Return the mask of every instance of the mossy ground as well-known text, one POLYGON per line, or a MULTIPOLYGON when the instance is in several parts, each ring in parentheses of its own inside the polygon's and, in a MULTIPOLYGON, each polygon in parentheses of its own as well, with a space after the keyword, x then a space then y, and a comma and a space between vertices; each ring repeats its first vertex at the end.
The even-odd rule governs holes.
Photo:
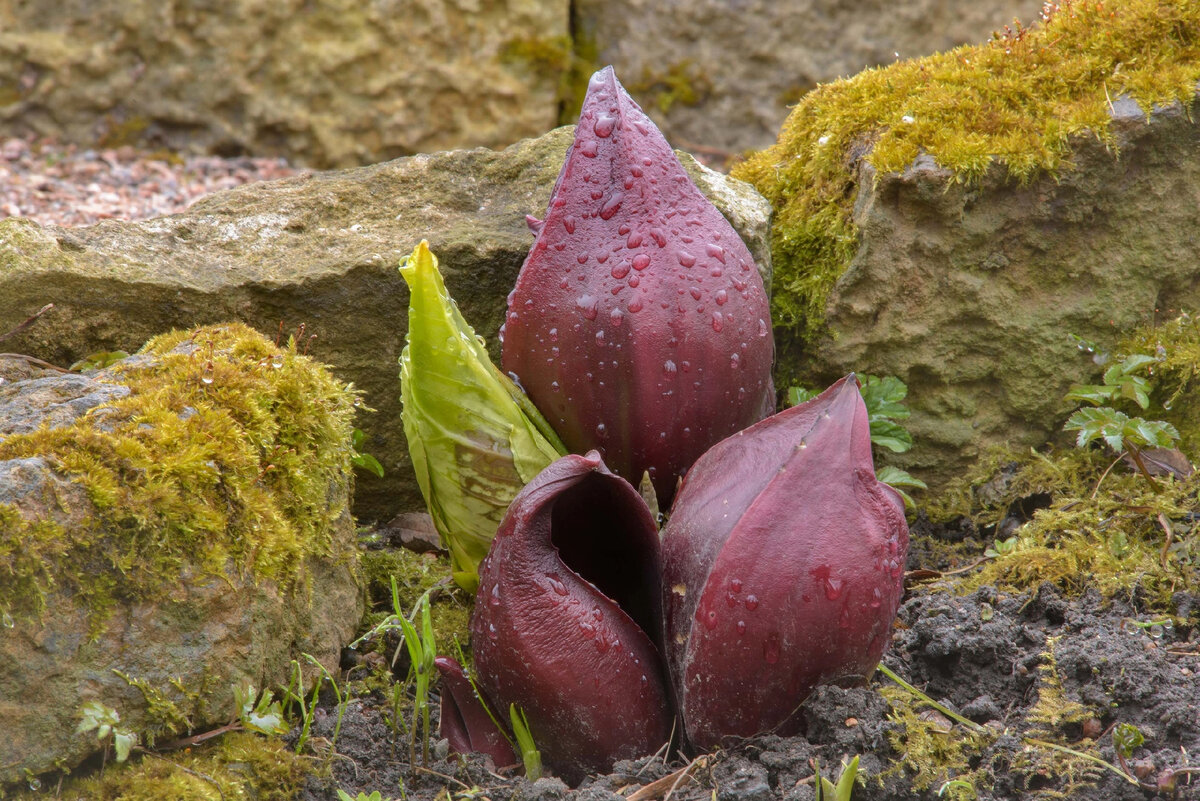
POLYGON ((735 167, 732 174, 755 185, 777 208, 772 247, 774 268, 773 315, 777 330, 808 339, 822 329, 826 298, 857 248, 857 230, 850 216, 856 198, 859 162, 864 159, 880 174, 904 170, 920 153, 928 154, 962 181, 976 181, 994 167, 1014 182, 1071 169, 1071 138, 1091 135, 1115 150, 1108 107, 1120 95, 1131 95, 1143 108, 1193 99, 1200 76, 1200 0, 1129 0, 1118 2, 1077 1, 1058 3, 1040 24, 996 35, 990 42, 865 71, 849 79, 819 86, 801 99, 786 120, 777 144, 735 167))
POLYGON ((104 407, 105 425, 95 425, 95 410, 67 426, 8 436, 0 444, 0 460, 41 456, 59 473, 83 488, 96 511, 83 525, 66 528, 49 520, 27 520, 12 506, 0 506, 0 613, 17 620, 43 614, 47 597, 54 590, 66 590, 98 620, 119 601, 153 598, 177 581, 185 567, 220 575, 233 570, 285 583, 297 576, 308 556, 329 552, 331 522, 345 510, 328 498, 330 487, 350 474, 350 435, 357 394, 291 345, 280 347, 243 325, 229 324, 167 334, 153 339, 140 351, 146 358, 120 364, 100 380, 120 381, 131 387, 130 395, 104 407))

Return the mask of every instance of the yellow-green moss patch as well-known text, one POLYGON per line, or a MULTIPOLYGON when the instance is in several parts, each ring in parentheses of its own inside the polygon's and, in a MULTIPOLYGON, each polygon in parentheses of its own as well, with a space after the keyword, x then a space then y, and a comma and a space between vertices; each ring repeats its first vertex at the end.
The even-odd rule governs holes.
POLYGON ((820 86, 805 96, 789 115, 777 144, 733 169, 734 176, 753 183, 778 211, 773 232, 774 286, 773 301, 776 324, 810 337, 821 329, 826 298, 855 251, 857 232, 851 219, 859 160, 865 158, 879 174, 906 169, 920 153, 927 153, 961 180, 977 180, 995 164, 1018 182, 1070 168, 1071 137, 1088 135, 1114 147, 1108 104, 1126 94, 1148 110, 1155 104, 1192 101, 1200 75, 1200 0, 1128 0, 1124 2, 1064 2, 1039 25, 995 36, 991 42, 868 70, 850 79, 820 86))
POLYGON ((46 520, 25 519, 15 508, 0 506, 0 613, 9 616, 37 616, 51 590, 66 589, 99 618, 117 602, 156 598, 188 570, 221 575, 232 569, 285 583, 298 575, 307 557, 329 552, 331 521, 344 513, 344 502, 329 499, 331 488, 350 476, 350 436, 356 394, 291 345, 281 348, 242 324, 229 324, 167 334, 149 341, 137 358, 98 375, 101 380, 125 383, 130 395, 93 410, 68 426, 13 435, 0 442, 0 460, 41 457, 60 475, 82 488, 94 509, 82 525, 62 526, 46 520))
MULTIPOLYGON (((223 801, 288 801, 297 795, 307 775, 315 770, 314 760, 294 754, 281 740, 242 732, 230 734, 196 748, 153 756, 136 757, 123 764, 110 762, 100 773, 76 778, 68 777, 55 797, 72 801, 223 801)), ((43 784, 40 793, 21 791, 13 801, 30 801, 44 797, 46 788, 43 784)))

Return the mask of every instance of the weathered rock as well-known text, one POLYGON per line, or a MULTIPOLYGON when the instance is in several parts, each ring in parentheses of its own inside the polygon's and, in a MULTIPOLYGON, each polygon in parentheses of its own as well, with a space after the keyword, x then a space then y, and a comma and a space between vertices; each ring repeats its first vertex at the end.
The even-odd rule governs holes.
POLYGON ((967 0, 906 0, 902 2, 846 0, 804 0, 795 3, 770 0, 689 0, 664 6, 655 0, 575 0, 574 14, 577 39, 595 50, 598 64, 613 64, 624 84, 652 115, 668 138, 685 149, 700 145, 736 153, 772 145, 792 103, 813 86, 903 57, 912 57, 988 39, 991 33, 1018 18, 1027 24, 1037 19, 1041 0, 1004 0, 988 4, 967 0))
POLYGON ((1088 382, 1099 370, 1069 335, 1073 334, 1111 349, 1121 333, 1176 311, 1200 309, 1200 103, 1156 109, 1150 118, 1127 97, 1111 107, 1118 148, 1107 149, 1094 138, 1081 136, 1073 145, 1073 169, 1019 187, 994 168, 979 186, 965 186, 924 155, 903 172, 875 176, 863 162, 854 220, 861 233, 856 253, 828 299, 829 336, 822 338, 817 352, 801 357, 817 372, 837 376, 851 370, 897 376, 907 382, 913 415, 908 424, 918 445, 900 461, 935 485, 959 473, 989 444, 1039 445, 1056 436, 1070 406, 1062 400, 1071 383, 1088 382))
MULTIPOLYGON (((400 511, 421 509, 421 499, 408 461, 400 418, 397 362, 406 332, 408 293, 397 271, 398 260, 425 237, 440 260, 448 288, 475 329, 486 337, 498 363, 496 333, 504 317, 506 297, 532 242, 524 215, 542 216, 573 131, 568 126, 498 152, 480 149, 415 156, 369 167, 248 186, 207 197, 182 214, 136 223, 106 222, 82 229, 42 228, 25 220, 0 220, 0 330, 15 325, 50 301, 57 306, 27 331, 5 342, 5 348, 64 365, 95 351, 130 350, 162 329, 235 318, 273 335, 282 321, 289 332, 306 323, 306 336, 316 334, 310 351, 365 393, 364 401, 378 411, 357 421, 368 435, 366 450, 385 464, 385 479, 362 476, 356 491, 356 513, 384 521, 400 511)), ((732 223, 763 270, 769 270, 769 206, 751 187, 700 167, 690 156, 679 154, 694 181, 732 223)))
POLYGON ((502 146, 549 129, 557 120, 559 69, 565 64, 568 0, 514 0, 500 4, 466 0, 422 0, 415 2, 337 0, 268 2, 248 0, 220 4, 99 2, 41 3, 0 0, 0 127, 10 133, 28 131, 81 143, 131 144, 232 154, 279 155, 315 166, 351 166, 418 152, 465 146, 502 146))
POLYGON ((348 506, 351 484, 348 443, 354 399, 323 368, 241 326, 231 325, 164 337, 148 345, 148 352, 87 376, 31 368, 22 359, 0 358, 0 563, 0 788, 53 769, 70 769, 101 747, 95 732, 77 733, 84 705, 96 701, 119 712, 121 726, 142 736, 163 738, 228 722, 234 712, 233 686, 261 689, 288 683, 291 662, 307 652, 333 671, 362 614, 355 531, 348 506), (35 429, 26 423, 41 412, 47 427, 35 429))

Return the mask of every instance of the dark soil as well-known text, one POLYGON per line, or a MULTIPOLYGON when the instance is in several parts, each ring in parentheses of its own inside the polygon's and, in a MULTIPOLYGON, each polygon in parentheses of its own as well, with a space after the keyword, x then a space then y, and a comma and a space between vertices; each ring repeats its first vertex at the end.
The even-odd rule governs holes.
MULTIPOLYGON (((944 584, 910 587, 885 664, 936 701, 982 726, 976 735, 877 673, 868 688, 821 688, 804 704, 805 736, 785 738, 764 736, 699 760, 669 795, 676 800, 750 801, 815 799, 813 760, 832 778, 853 755, 861 757, 854 801, 945 798, 1011 799, 1058 798, 1109 800, 1156 798, 1200 799, 1200 772, 1200 753, 1200 630, 1156 623, 1135 595, 1105 602, 1094 593, 1068 599, 1048 585, 1022 595, 1003 594, 988 586, 961 597, 944 584), (1115 752, 1113 731, 1120 724, 1135 726, 1145 740, 1123 759, 1115 752)), ((445 741, 436 744, 427 769, 409 767, 407 738, 395 735, 383 716, 390 703, 370 695, 347 704, 328 777, 311 778, 300 797, 306 801, 334 799, 339 788, 351 795, 379 790, 383 798, 432 799, 436 797, 594 801, 629 797, 636 789, 679 770, 687 761, 679 755, 618 763, 610 775, 590 777, 575 789, 552 777, 529 783, 515 767, 497 769, 479 756, 448 755, 445 741)), ((1200 596, 1180 591, 1173 599, 1179 620, 1200 608, 1200 596)), ((314 735, 331 739, 337 714, 330 707, 314 725, 314 735)), ((650 797, 662 799, 671 787, 663 787, 650 797)), ((913 554, 930 554, 915 541, 913 554)))

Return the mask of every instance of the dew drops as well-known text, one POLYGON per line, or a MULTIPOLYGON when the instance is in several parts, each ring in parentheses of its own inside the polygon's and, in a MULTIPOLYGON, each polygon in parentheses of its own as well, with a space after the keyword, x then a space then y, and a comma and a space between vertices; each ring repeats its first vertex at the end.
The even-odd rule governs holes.
POLYGON ((550 577, 550 585, 552 590, 559 596, 567 596, 567 590, 564 584, 556 577, 550 577))
MULTIPOLYGON (((628 311, 635 314, 643 308, 643 300, 639 297, 633 297, 628 304, 628 311)), ((634 285, 631 278, 630 286, 634 285)))
POLYGON ((828 600, 837 600, 841 595, 842 588, 844 584, 844 580, 826 576, 824 579, 824 589, 825 595, 828 600))
POLYGON ((611 135, 616 126, 617 118, 609 114, 600 114, 597 119, 593 127, 596 136, 602 138, 607 138, 611 135))
POLYGON ((726 289, 721 289, 716 292, 714 296, 715 302, 719 305, 724 305, 728 301, 728 297, 726 289))
POLYGON ((626 240, 626 246, 631 249, 641 246, 643 239, 642 234, 635 232, 629 234, 626 240))
POLYGON ((696 258, 691 252, 680 250, 677 257, 680 264, 685 267, 691 267, 696 263, 696 258))
POLYGON ((595 428, 595 432, 597 437, 602 440, 606 440, 608 437, 608 431, 606 425, 603 423, 598 423, 595 428))
POLYGON ((736 623, 736 630, 739 636, 744 635, 746 631, 746 623, 742 620, 738 620, 736 623))
POLYGON ((628 261, 623 260, 612 266, 610 273, 613 278, 619 280, 624 278, 630 273, 630 265, 628 261))
POLYGON ((620 208, 623 198, 623 193, 614 191, 602 205, 598 213, 602 220, 608 220, 612 218, 620 208))
POLYGON ((631 229, 629 225, 622 223, 618 228, 618 234, 623 236, 629 234, 631 229))
POLYGON ((762 338, 767 336, 769 332, 768 326, 764 319, 760 318, 758 320, 758 336, 762 338))
MULTIPOLYGON (((740 357, 738 353, 732 353, 730 356, 730 369, 738 369, 740 366, 740 357)), ((714 329, 719 330, 715 325, 714 323, 714 329)), ((719 314, 719 311, 713 315, 719 314)))
POLYGON ((617 308, 613 308, 609 315, 611 324, 615 327, 621 326, 624 318, 623 312, 617 308))
POLYGON ((557 381, 552 381, 550 386, 553 392, 558 392, 562 389, 557 381))
POLYGON ((284 357, 282 353, 275 353, 270 360, 270 364, 273 369, 280 369, 283 365, 284 361, 284 357))
POLYGON ((495 642, 498 638, 498 632, 494 624, 489 624, 487 633, 489 638, 495 642))
POLYGON ((213 365, 211 361, 206 363, 200 379, 203 384, 210 385, 214 382, 213 365))
POLYGON ((674 378, 677 374, 677 366, 673 360, 666 360, 663 365, 663 374, 668 378, 674 378))
POLYGON ((488 601, 489 605, 494 607, 500 605, 500 593, 498 584, 493 584, 489 599, 488 601))
POLYGON ((598 153, 598 143, 593 140, 586 140, 580 144, 580 151, 585 157, 594 158, 598 153))
POLYGON ((752 594, 746 595, 745 604, 746 610, 753 611, 759 607, 759 600, 756 595, 752 594))
POLYGON ((654 240, 657 245, 661 248, 666 246, 667 242, 666 236, 662 230, 658 228, 654 228, 649 231, 650 235, 654 240))
POLYGON ((628 282, 628 286, 632 288, 636 288, 640 282, 640 276, 635 273, 629 277, 628 282))
POLYGON ((596 319, 597 313, 597 298, 589 294, 584 294, 577 299, 576 306, 586 319, 591 320, 596 319))
POLYGON ((632 263, 633 269, 640 271, 644 270, 650 265, 650 259, 648 255, 644 254, 638 254, 633 258, 632 263))
MULTIPOLYGON (((712 320, 711 324, 714 331, 719 333, 723 330, 724 324, 724 315, 719 311, 714 311, 712 315, 712 320)), ((735 353, 733 358, 737 358, 735 353)))
POLYGON ((548 333, 549 340, 552 342, 558 342, 558 331, 556 327, 550 329, 548 333))
POLYGON ((741 580, 737 578, 731 578, 729 582, 729 588, 731 592, 735 593, 739 593, 741 590, 743 585, 741 580))
POLYGON ((705 627, 710 630, 716 629, 717 623, 717 613, 711 610, 707 612, 704 618, 705 627))
POLYGON ((725 263, 725 251, 721 246, 714 243, 706 243, 705 249, 708 256, 716 259, 723 264, 725 263))
MULTIPOLYGON (((699 301, 702 296, 702 292, 697 286, 693 286, 689 288, 689 293, 693 299, 699 301)), ((719 330, 719 328, 715 330, 719 330)))

